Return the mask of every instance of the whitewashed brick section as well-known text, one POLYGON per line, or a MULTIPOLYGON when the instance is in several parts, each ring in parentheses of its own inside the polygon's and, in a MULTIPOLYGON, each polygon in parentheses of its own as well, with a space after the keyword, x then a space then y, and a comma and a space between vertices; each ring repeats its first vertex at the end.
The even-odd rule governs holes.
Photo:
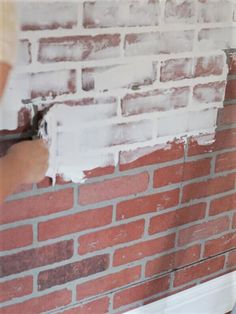
POLYGON ((17 65, 18 65, 22 66, 27 65, 31 63, 31 43, 27 40, 21 40, 18 44, 18 48, 17 65))
POLYGON ((166 0, 165 11, 165 23, 193 23, 195 22, 196 10, 196 1, 194 0, 180 0, 182 1, 176 0, 166 0))
POLYGON ((83 24, 85 28, 104 27, 114 27, 118 26, 123 27, 128 26, 151 26, 159 24, 160 14, 160 6, 158 0, 151 0, 142 2, 135 0, 137 1, 128 1, 122 2, 108 1, 86 2, 84 4, 84 9, 83 24))
POLYGON ((71 29, 77 25, 78 13, 78 3, 71 1, 63 1, 65 2, 57 1, 20 1, 18 7, 19 14, 21 26, 23 30, 33 30, 56 29, 64 28, 67 29, 71 29))
POLYGON ((199 51, 205 51, 221 49, 228 49, 234 47, 236 47, 236 27, 230 27, 226 28, 220 28, 206 29, 202 29, 199 33, 198 37, 199 43, 198 41, 197 47, 199 51))
POLYGON ((172 114, 166 117, 162 118, 157 121, 157 137, 172 136, 173 133, 177 136, 184 136, 190 132, 197 132, 197 130, 202 130, 202 132, 211 130, 213 132, 216 125, 217 108, 207 109, 209 110, 197 111, 188 111, 172 114))
POLYGON ((131 88, 135 89, 145 85, 151 85, 155 80, 156 76, 154 64, 150 62, 143 62, 141 63, 119 65, 110 67, 106 67, 94 68, 83 69, 82 74, 82 84, 83 90, 87 91, 92 90, 99 90, 97 91, 110 90, 120 88, 131 88))
POLYGON ((233 1, 229 0, 200 0, 199 3, 199 14, 198 21, 201 23, 208 23, 229 22, 233 20, 233 1))
POLYGON ((217 82, 204 84, 200 84, 195 86, 193 92, 193 103, 200 104, 205 104, 217 102, 222 102, 224 99, 224 95, 226 83, 227 82, 223 81, 221 82, 217 82))
POLYGON ((193 45, 194 31, 172 31, 174 32, 150 33, 134 34, 130 34, 126 36, 125 47, 125 56, 131 56, 159 54, 164 54, 189 52, 193 50, 193 45))
POLYGON ((184 107, 188 105, 190 89, 189 87, 183 87, 179 88, 161 89, 148 92, 142 93, 129 94, 124 97, 122 101, 122 112, 124 116, 128 116, 133 115, 145 113, 159 111, 167 111, 184 107))
POLYGON ((58 139, 58 146, 62 152, 70 152, 73 146, 74 153, 78 155, 80 151, 84 152, 89 151, 93 151, 97 149, 105 148, 118 145, 136 143, 146 141, 152 139, 152 122, 147 120, 136 122, 124 124, 114 124, 110 125, 94 126, 86 127, 83 120, 77 116, 77 120, 75 124, 70 123, 70 112, 65 119, 69 121, 67 122, 63 128, 59 128, 58 139), (81 120, 82 127, 77 127, 81 120), (68 126, 66 125, 71 124, 68 126))

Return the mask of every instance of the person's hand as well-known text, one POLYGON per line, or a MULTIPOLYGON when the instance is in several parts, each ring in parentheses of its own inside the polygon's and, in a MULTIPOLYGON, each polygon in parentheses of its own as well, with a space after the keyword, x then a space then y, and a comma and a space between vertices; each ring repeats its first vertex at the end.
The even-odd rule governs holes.
POLYGON ((31 141, 26 141, 16 144, 11 147, 7 153, 6 157, 8 161, 12 168, 16 170, 16 175, 18 178, 19 184, 25 184, 36 183, 42 180, 44 177, 48 167, 48 160, 49 156, 48 149, 45 143, 41 140, 35 140, 31 141))

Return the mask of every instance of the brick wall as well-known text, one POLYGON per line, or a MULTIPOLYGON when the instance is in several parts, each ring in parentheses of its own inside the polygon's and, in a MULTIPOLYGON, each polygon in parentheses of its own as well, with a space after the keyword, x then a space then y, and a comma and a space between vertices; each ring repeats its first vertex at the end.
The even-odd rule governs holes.
MULTIPOLYGON (((104 5, 104 1, 42 4, 22 3, 21 34, 21 46, 16 80, 31 80, 32 87, 30 99, 40 102, 40 108, 52 104, 51 96, 56 97, 53 102, 64 100, 81 105, 99 104, 99 97, 115 99, 120 102, 120 111, 126 116, 137 114, 134 110, 156 112, 156 105, 171 104, 171 110, 184 104, 174 101, 182 88, 184 94, 188 88, 204 106, 207 101, 204 97, 206 88, 211 97, 210 104, 222 101, 221 79, 223 63, 221 50, 209 57, 209 51, 196 55, 192 49, 191 40, 204 38, 205 45, 209 44, 209 37, 217 48, 226 49, 230 69, 223 108, 219 111, 215 143, 206 144, 209 135, 188 138, 188 141, 174 140, 164 145, 119 151, 119 163, 87 172, 88 181, 79 185, 58 178, 55 188, 47 178, 37 185, 23 186, 1 207, 0 258, 1 271, 0 288, 1 314, 71 313, 121 313, 128 309, 142 305, 234 270, 236 263, 236 202, 235 198, 236 158, 236 97, 235 92, 236 54, 232 47, 231 29, 236 17, 231 1, 222 1, 219 10, 212 1, 178 1, 167 0, 163 6, 156 1, 133 1, 131 6, 125 2, 120 4, 109 1, 104 5), (97 71, 105 71, 117 61, 125 43, 125 57, 133 61, 145 60, 153 65, 158 59, 162 61, 153 73, 148 66, 144 75, 138 82, 120 81, 107 92, 97 91, 94 79, 97 71), (156 81, 158 76, 158 84, 167 84, 174 96, 155 104, 152 97, 158 95, 156 81), (125 88, 127 96, 117 100, 116 92, 120 87, 125 88), (223 30, 227 35, 220 42, 215 35, 223 30), (152 44, 155 37, 167 44, 158 46, 152 44), (199 85, 198 77, 204 77, 206 85, 199 85), (105 56, 108 64, 100 70, 101 58, 104 66, 105 56), (130 93, 136 97, 142 100, 134 103, 130 93), (165 32, 165 23, 174 31, 165 32), (153 27, 159 31, 153 33, 153 27), (55 14, 48 14, 52 9, 55 14), (142 89, 137 94, 136 88, 142 89)), ((1 131, 0 154, 4 153, 9 146, 23 138, 29 138, 32 133, 29 112, 23 108, 19 115, 19 128, 13 131, 1 131)))

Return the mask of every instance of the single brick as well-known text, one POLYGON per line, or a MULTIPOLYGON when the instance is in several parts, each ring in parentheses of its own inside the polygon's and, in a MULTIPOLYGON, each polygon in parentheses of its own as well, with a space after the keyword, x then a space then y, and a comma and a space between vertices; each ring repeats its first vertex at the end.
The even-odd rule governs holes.
POLYGON ((194 23, 195 21, 196 12, 195 1, 193 0, 175 1, 177 0, 167 0, 165 6, 165 11, 164 15, 165 23, 194 23))
POLYGON ((53 269, 43 271, 39 273, 38 278, 38 290, 44 290, 54 286, 64 284, 74 280, 92 275, 101 272, 105 271, 109 265, 109 255, 98 255, 100 256, 95 256, 69 264, 57 267, 53 269))
POLYGON ((230 49, 233 47, 234 43, 234 31, 233 27, 227 27, 223 28, 211 28, 201 29, 198 34, 198 42, 196 46, 199 51, 205 51, 223 49, 230 49))
POLYGON ((229 233, 225 235, 218 238, 212 240, 206 241, 204 249, 204 257, 208 257, 214 255, 216 255, 235 248, 236 246, 236 234, 235 232, 233 233, 229 233))
POLYGON ((72 61, 93 60, 119 57, 120 53, 120 34, 114 34, 110 35, 103 34, 105 35, 89 36, 77 36, 54 38, 46 38, 40 39, 39 44, 39 48, 38 61, 45 63, 59 62, 72 61))
POLYGON ((193 65, 193 59, 189 58, 182 58, 180 59, 172 59, 165 61, 164 60, 161 64, 160 77, 161 82, 172 81, 190 78, 194 77, 193 76, 193 69, 192 71, 193 65))
POLYGON ((130 34, 126 35, 125 40, 125 56, 151 55, 165 54, 176 53, 188 52, 192 51, 193 47, 193 31, 173 31, 171 32, 152 33, 130 34))
POLYGON ((145 62, 142 67, 140 64, 129 64, 100 67, 90 68, 86 68, 82 69, 82 86, 83 90, 87 91, 94 90, 100 91, 116 89, 121 88, 138 89, 144 86, 153 84, 156 78, 155 67, 151 62, 145 62), (125 76, 121 75, 125 72, 125 76), (114 79, 110 80, 111 76, 114 79))
POLYGON ((183 172, 184 164, 177 164, 179 165, 170 166, 162 168, 155 170, 154 175, 153 182, 153 186, 154 188, 163 187, 161 186, 169 185, 180 182, 183 180, 183 172))
POLYGON ((185 185, 183 189, 183 193, 182 202, 184 203, 194 199, 198 199, 204 197, 232 190, 235 188, 235 174, 230 174, 226 176, 222 176, 209 179, 208 180, 195 183, 191 183, 187 185, 185 185))
POLYGON ((194 87, 193 92, 193 96, 195 104, 204 103, 202 104, 216 102, 221 102, 224 100, 224 96, 225 88, 226 83, 224 81, 222 82, 216 82, 204 84, 199 84, 194 87))
POLYGON ((130 116, 144 113, 160 111, 166 111, 186 107, 188 104, 190 89, 189 87, 179 87, 177 88, 159 89, 157 90, 126 95, 122 100, 122 114, 125 116, 130 116))
MULTIPOLYGON (((236 52, 232 52, 232 53, 230 52, 228 56, 229 60, 228 59, 229 63, 229 74, 232 75, 236 74, 236 52)), ((236 8, 235 10, 235 18, 236 16, 236 8)))
POLYGON ((94 280, 77 285, 77 300, 81 300, 89 297, 98 295, 98 294, 113 290, 123 286, 125 286, 136 281, 140 279, 141 273, 141 266, 134 266, 136 267, 128 268, 119 272, 107 275, 94 280))
POLYGON ((180 267, 186 265, 193 263, 199 260, 200 259, 201 247, 200 245, 196 245, 189 247, 186 249, 176 251, 176 252, 164 255, 153 260, 151 260, 146 263, 145 274, 146 277, 149 277, 157 275, 163 272, 169 271, 180 267))
POLYGON ((83 205, 109 200, 123 196, 126 196, 134 194, 145 191, 147 189, 149 181, 149 176, 147 172, 144 172, 139 174, 117 178, 112 179, 101 182, 90 184, 80 186, 79 191, 79 204, 83 205))
POLYGON ((125 219, 148 213, 154 212, 176 206, 179 202, 179 189, 175 189, 165 192, 163 192, 145 196, 138 198, 125 201, 117 204, 117 210, 116 219, 119 220, 125 219))
POLYGON ((28 270, 43 266, 48 265, 71 258, 73 254, 73 240, 68 240, 70 241, 65 241, 38 248, 31 249, 26 251, 24 251, 10 255, 0 257, 0 261, 1 267, 0 277, 9 276, 7 275, 16 274, 28 270))
POLYGON ((123 290, 116 293, 115 292, 114 299, 114 308, 118 308, 125 305, 131 304, 137 301, 150 297, 154 295, 168 290, 169 289, 170 281, 170 276, 166 276, 161 278, 156 279, 143 283, 137 285, 123 290))
POLYGON ((84 7, 83 24, 85 28, 93 28, 116 27, 143 26, 154 26, 159 24, 160 12, 160 5, 158 1, 149 0, 144 3, 136 1, 127 1, 123 3, 121 2, 118 3, 114 2, 101 1, 97 2, 85 2, 84 7))
POLYGON ((0 221, 2 224, 37 217, 47 215, 54 213, 59 212, 73 208, 73 189, 69 189, 63 189, 65 190, 51 192, 18 200, 6 202, 0 207, 1 209, 0 221))
POLYGON ((215 1, 209 0, 200 0, 199 3, 199 12, 198 21, 201 23, 225 23, 223 22, 229 23, 233 21, 233 3, 227 0, 225 1, 219 0, 215 1))
POLYGON ((145 258, 147 256, 151 256, 155 254, 167 251, 171 249, 175 246, 175 234, 172 233, 172 234, 154 239, 138 243, 138 244, 133 245, 118 249, 115 251, 113 261, 113 266, 117 266, 129 263, 138 260, 145 258))
POLYGON ((38 237, 39 241, 47 240, 51 238, 56 238, 68 234, 79 232, 85 230, 107 225, 111 223, 112 219, 112 206, 107 206, 109 207, 100 208, 83 212, 78 213, 73 215, 69 215, 64 217, 61 217, 39 223, 38 228, 38 237))
POLYGON ((60 70, 58 71, 42 72, 31 74, 31 98, 44 97, 54 97, 65 94, 74 93, 76 92, 76 74, 75 70, 60 70))
POLYGON ((194 76, 197 77, 207 76, 216 75, 221 75, 223 72, 225 65, 225 60, 223 55, 220 55, 216 56, 211 56, 199 57, 195 59, 194 66, 194 76))
POLYGON ((62 314, 85 314, 104 313, 108 313, 109 311, 109 298, 107 297, 103 297, 90 302, 86 303, 80 305, 61 312, 59 313, 62 314))
POLYGON ((227 263, 227 268, 235 268, 236 262, 236 252, 235 250, 230 252, 229 251, 227 263))
POLYGON ((206 222, 188 227, 179 231, 179 236, 178 245, 182 246, 190 243, 204 239, 206 239, 211 236, 216 235, 228 230, 230 225, 230 221, 229 217, 225 216, 227 217, 222 217, 206 222))
POLYGON ((30 225, 24 225, 26 226, 22 226, 10 229, 7 229, 3 231, 0 231, 0 251, 4 251, 22 247, 24 247, 33 243, 33 233, 32 226, 30 225))
POLYGON ((217 272, 223 269, 225 260, 225 256, 218 256, 220 257, 213 258, 202 262, 192 266, 187 267, 183 269, 176 271, 174 281, 174 287, 175 287, 186 284, 190 282, 206 276, 208 276, 217 272))
POLYGON ((234 79, 230 80, 229 80, 226 85, 225 98, 225 100, 236 100, 236 80, 234 79))
POLYGON ((231 170, 236 169, 236 152, 230 152, 228 153, 223 153, 219 155, 217 155, 216 160, 215 171, 218 172, 228 171, 231 170))
POLYGON ((223 197, 212 200, 210 204, 209 215, 216 215, 225 212, 230 211, 236 209, 236 193, 234 193, 223 197))
POLYGON ((150 219, 149 228, 149 234, 154 234, 156 233, 165 231, 169 229, 178 227, 186 224, 192 222, 197 221, 204 218, 205 217, 206 207, 206 203, 199 203, 201 204, 194 205, 176 210, 171 212, 166 213, 155 216, 150 219))
POLYGON ((164 148, 160 144, 153 147, 149 147, 139 148, 135 150, 125 151, 120 153, 119 161, 120 165, 119 167, 121 171, 123 171, 135 168, 154 164, 161 163, 169 161, 176 160, 183 158, 184 154, 184 146, 183 142, 169 142, 164 148))
POLYGON ((144 220, 141 220, 130 223, 112 227, 111 228, 83 235, 79 237, 79 248, 78 253, 82 255, 91 252, 104 249, 108 247, 112 247, 118 244, 128 242, 139 239, 143 236, 144 228, 144 220))
POLYGON ((71 303, 72 299, 72 293, 69 289, 64 289, 54 292, 25 301, 16 304, 1 308, 1 314, 25 313, 30 314, 36 314, 45 313, 52 310, 65 306, 71 303))
POLYGON ((3 302, 12 300, 12 299, 20 297, 31 294, 33 291, 33 277, 31 276, 27 276, 22 278, 14 279, 9 281, 3 282, 0 283, 0 292, 1 290, 0 298, 0 302, 3 302))
POLYGON ((195 138, 190 139, 190 141, 188 147, 188 156, 193 156, 220 150, 230 148, 235 148, 236 144, 236 130, 235 128, 233 129, 219 131, 216 133, 215 140, 213 143, 207 145, 201 144, 201 140, 203 139, 204 141, 204 136, 200 136, 195 138))
POLYGON ((25 39, 20 41, 18 46, 18 50, 17 65, 24 66, 30 64, 32 60, 31 55, 31 43, 27 40, 25 39))
POLYGON ((236 123, 236 103, 235 101, 235 105, 230 105, 226 106, 223 108, 219 109, 218 120, 218 125, 228 125, 236 123))
POLYGON ((78 4, 72 1, 68 1, 52 3, 48 2, 30 2, 27 1, 20 3, 19 8, 21 29, 25 31, 40 30, 53 29, 57 29, 61 28, 70 29, 74 28, 77 24, 78 12, 78 4))

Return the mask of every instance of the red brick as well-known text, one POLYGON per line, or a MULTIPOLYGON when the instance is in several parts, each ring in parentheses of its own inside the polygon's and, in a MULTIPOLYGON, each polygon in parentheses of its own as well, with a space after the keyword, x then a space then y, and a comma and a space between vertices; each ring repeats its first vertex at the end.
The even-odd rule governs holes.
POLYGON ((145 191, 147 189, 149 181, 149 176, 147 172, 144 172, 139 174, 117 178, 91 184, 85 185, 80 186, 79 191, 79 204, 83 205, 109 200, 123 196, 134 194, 145 191))
POLYGON ((141 259, 142 259, 147 256, 151 256, 155 254, 163 252, 173 248, 175 245, 175 234, 171 234, 166 236, 138 243, 138 244, 133 245, 118 249, 114 252, 113 266, 117 266, 131 262, 141 259))
POLYGON ((60 312, 58 313, 61 314, 93 314, 95 313, 104 314, 109 312, 109 298, 107 297, 102 297, 104 298, 97 299, 93 301, 86 303, 70 309, 60 312))
POLYGON ((227 268, 234 268, 236 264, 236 252, 235 250, 230 252, 229 252, 227 264, 227 268))
POLYGON ((236 214, 234 214, 233 219, 233 228, 236 228, 236 214))
POLYGON ((183 187, 183 192, 182 201, 183 203, 187 202, 191 200, 197 199, 224 192, 235 189, 235 174, 228 174, 230 175, 217 177, 208 180, 195 183, 191 183, 183 187))
POLYGON ((48 311, 53 310, 60 307, 68 305, 71 301, 72 299, 72 295, 71 291, 67 289, 63 289, 55 292, 50 293, 46 295, 35 298, 16 304, 1 308, 0 313, 3 314, 9 314, 18 313, 37 314, 44 313, 48 311))
POLYGON ((233 75, 236 74, 236 53, 234 52, 232 53, 230 53, 229 56, 229 75, 233 75))
POLYGON ((157 258, 153 260, 147 262, 145 272, 145 276, 147 277, 154 276, 163 272, 169 271, 180 267, 186 265, 190 264, 199 260, 200 259, 200 255, 201 249, 200 245, 196 245, 190 247, 186 249, 180 250, 157 258))
POLYGON ((236 151, 234 152, 223 153, 217 156, 216 159, 215 171, 218 172, 228 171, 231 170, 236 169, 236 151))
POLYGON ((141 300, 143 300, 154 295, 165 291, 168 290, 170 283, 170 279, 169 275, 164 277, 160 278, 149 281, 126 289, 122 291, 118 292, 114 295, 114 308, 118 308, 124 305, 127 305, 135 302, 141 300))
POLYGON ((103 167, 99 167, 91 170, 85 171, 84 172, 85 178, 91 178, 103 176, 114 173, 115 169, 115 166, 110 165, 110 166, 103 167))
POLYGON ((31 276, 26 276, 26 277, 15 279, 8 281, 0 283, 0 292, 1 290, 0 298, 0 302, 3 302, 11 300, 15 298, 16 298, 31 294, 33 291, 33 277, 31 276))
POLYGON ((120 34, 105 34, 104 35, 90 36, 71 36, 56 38, 46 38, 40 39, 39 44, 39 51, 38 60, 43 63, 62 62, 71 61, 94 60, 99 59, 119 57, 120 53, 120 34), (52 48, 54 52, 52 55, 51 50, 52 48))
POLYGON ((189 156, 198 155, 211 152, 229 148, 235 148, 236 144, 236 129, 232 129, 228 130, 218 131, 216 134, 215 140, 212 144, 204 145, 199 145, 198 143, 198 139, 200 139, 204 137, 205 136, 200 136, 197 138, 192 138, 189 143, 188 150, 188 154, 189 156))
POLYGON ((7 229, 5 230, 0 232, 0 251, 4 251, 13 249, 26 246, 32 244, 33 240, 33 233, 32 226, 30 225, 24 225, 26 226, 15 227, 17 228, 7 229))
POLYGON ((204 203, 199 203, 201 204, 194 205, 176 210, 171 212, 166 213, 156 216, 152 217, 150 220, 149 230, 149 234, 152 234, 165 231, 169 229, 178 227, 188 223, 202 219, 205 217, 206 208, 206 204, 204 203))
POLYGON ((161 66, 160 79, 162 82, 178 80, 190 78, 192 78, 193 75, 192 70, 192 64, 193 60, 190 58, 183 58, 179 59, 173 59, 162 62, 161 66))
POLYGON ((223 107, 225 108, 219 109, 218 118, 218 125, 228 125, 236 123, 236 102, 234 105, 230 105, 223 107))
POLYGON ((225 256, 218 256, 220 257, 213 258, 197 264, 180 270, 176 271, 174 281, 174 287, 186 284, 190 282, 215 273, 223 269, 225 260, 225 256))
POLYGON ((198 103, 203 103, 220 102, 224 100, 223 98, 224 96, 225 87, 225 83, 224 81, 222 82, 216 82, 204 84, 199 84, 194 87, 193 92, 194 101, 198 103))
POLYGON ((79 238, 79 254, 86 254, 86 253, 104 249, 105 248, 114 246, 121 243, 128 242, 141 238, 143 234, 144 230, 144 220, 139 220, 134 222, 127 224, 116 226, 100 231, 94 232, 84 235, 79 238))
POLYGON ((183 164, 177 164, 179 165, 170 166, 162 168, 159 169, 154 172, 153 184, 154 188, 162 187, 163 186, 172 184, 177 183, 182 181, 183 177, 183 164))
POLYGON ((230 233, 220 237, 220 238, 215 239, 207 241, 205 244, 204 256, 207 257, 221 253, 222 253, 228 250, 232 249, 236 247, 236 233, 234 232, 235 233, 230 233))
POLYGON ((227 217, 222 217, 206 222, 189 227, 179 231, 179 237, 178 244, 181 245, 185 245, 192 242, 202 240, 200 239, 205 239, 211 236, 216 235, 225 231, 229 229, 230 221, 228 217, 226 216, 227 217))
POLYGON ((190 23, 194 22, 195 17, 196 13, 196 9, 195 6, 194 1, 190 0, 186 0, 179 2, 174 1, 176 0, 168 0, 166 1, 165 10, 165 23, 190 23))
POLYGON ((18 186, 14 192, 12 193, 14 194, 18 194, 24 192, 31 191, 33 187, 33 184, 23 184, 19 186, 18 186))
POLYGON ((59 285, 67 283, 71 281, 85 277, 105 271, 109 265, 109 255, 99 255, 95 256, 76 262, 57 267, 52 269, 43 271, 39 273, 38 278, 38 290, 43 290, 59 285))
POLYGON ((39 223, 38 228, 38 237, 39 241, 46 240, 52 238, 56 238, 64 235, 78 232, 92 228, 103 226, 111 223, 112 219, 112 206, 107 206, 109 207, 100 208, 79 213, 62 217, 57 218, 43 222, 39 223))
POLYGON ((183 142, 172 142, 167 144, 166 148, 160 148, 157 146, 152 149, 150 148, 141 148, 134 151, 120 152, 120 170, 122 171, 149 165, 175 160, 182 158, 184 155, 184 146, 183 142))
POLYGON ((77 300, 81 300, 91 296, 94 296, 120 287, 125 286, 136 281, 140 279, 141 273, 141 266, 135 266, 137 267, 128 268, 119 272, 111 274, 79 285, 77 285, 77 300))
POLYGON ((236 80, 230 80, 227 82, 225 96, 225 100, 231 100, 236 99, 236 80))
POLYGON ((3 204, 0 208, 1 213, 0 217, 0 221, 2 224, 27 219, 33 218, 41 216, 48 215, 70 209, 73 207, 73 189, 65 189, 60 191, 56 191, 34 196, 29 197, 22 199, 7 202, 3 204))
POLYGON ((38 248, 31 249, 26 251, 22 251, 19 253, 17 253, 0 257, 1 270, 0 277, 9 276, 7 275, 16 274, 28 270, 47 265, 66 260, 72 257, 73 253, 73 240, 68 240, 70 241, 65 241, 38 248))
POLYGON ((225 212, 233 210, 236 208, 236 193, 212 200, 210 206, 209 214, 211 215, 215 215, 225 212))
POLYGON ((117 212, 116 219, 119 220, 130 218, 136 216, 154 212, 176 206, 179 202, 179 189, 174 189, 176 190, 171 190, 166 192, 158 193, 122 202, 117 205, 117 212))
POLYGON ((225 64, 224 60, 223 55, 218 55, 220 56, 208 56, 196 58, 195 63, 195 67, 194 71, 195 77, 207 76, 216 75, 221 75, 223 72, 225 64))
POLYGON ((155 188, 183 181, 192 179, 210 174, 211 163, 211 159, 209 157, 208 159, 204 159, 191 162, 185 162, 184 164, 180 164, 166 167, 162 168, 159 169, 154 172, 154 186, 155 188))

